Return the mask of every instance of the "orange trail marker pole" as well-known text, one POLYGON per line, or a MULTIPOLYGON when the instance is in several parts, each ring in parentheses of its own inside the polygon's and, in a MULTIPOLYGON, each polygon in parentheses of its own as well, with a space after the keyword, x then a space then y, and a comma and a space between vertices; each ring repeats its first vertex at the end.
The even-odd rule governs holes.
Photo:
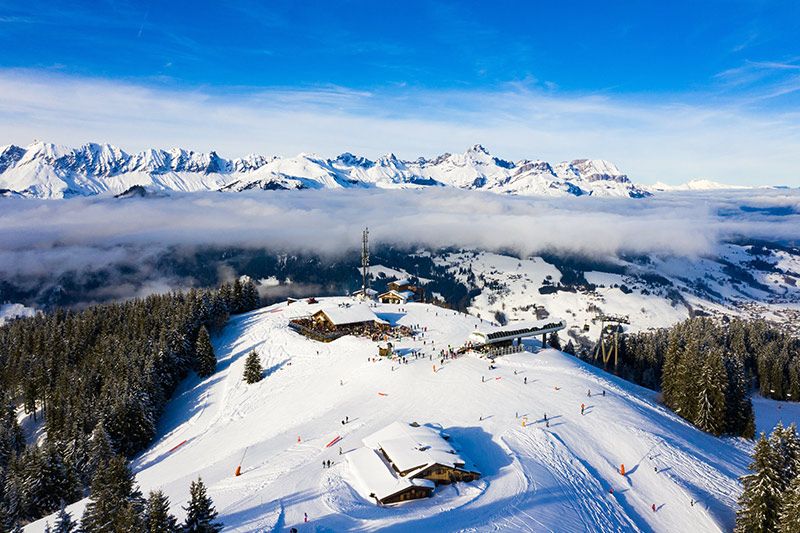
POLYGON ((623 477, 624 476, 626 475, 625 466, 624 464, 621 464, 620 469, 620 473, 623 477))
POLYGON ((235 477, 237 477, 241 475, 241 465, 238 465, 235 471, 235 477))

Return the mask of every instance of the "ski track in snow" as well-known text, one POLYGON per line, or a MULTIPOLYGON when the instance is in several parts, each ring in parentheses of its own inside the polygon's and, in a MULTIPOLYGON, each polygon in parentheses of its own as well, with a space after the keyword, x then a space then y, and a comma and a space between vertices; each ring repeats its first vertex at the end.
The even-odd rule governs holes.
MULTIPOLYGON (((718 439, 700 432, 655 402, 655 394, 554 350, 541 351, 537 340, 530 343, 534 351, 501 357, 495 370, 488 370, 488 362, 471 354, 441 363, 426 356, 450 345, 460 346, 480 319, 427 305, 380 306, 379 312, 401 313, 399 323, 428 326, 424 339, 403 339, 395 344, 401 350, 421 349, 426 357, 403 364, 388 361, 368 362, 376 354, 375 343, 347 336, 325 345, 300 336, 287 327, 288 319, 349 300, 334 297, 313 305, 302 302, 277 305, 235 317, 214 342, 219 361, 217 372, 207 379, 187 378, 170 403, 159 425, 160 437, 132 463, 143 492, 161 488, 171 499, 173 512, 182 520, 190 481, 201 475, 228 531, 285 531, 294 526, 301 531, 643 531, 718 531, 732 528, 739 477, 745 471, 751 444, 739 439, 718 439), (375 506, 350 474, 345 454, 361 445, 361 438, 395 420, 440 424, 452 438, 452 444, 484 474, 478 481, 438 487, 432 498, 391 506, 375 506), (253 349, 259 350, 266 378, 250 386, 241 381, 245 357, 253 349), (338 445, 324 448, 337 434, 343 438, 338 445), (627 466, 627 477, 618 474, 621 463, 627 466), (328 458, 334 463, 330 469, 320 467, 328 458), (242 476, 232 475, 240 463, 242 476), (545 428, 544 412, 551 425, 545 428)), ((76 516, 81 516, 85 500, 67 507, 76 516)), ((27 531, 43 531, 45 519, 28 526, 27 531)))

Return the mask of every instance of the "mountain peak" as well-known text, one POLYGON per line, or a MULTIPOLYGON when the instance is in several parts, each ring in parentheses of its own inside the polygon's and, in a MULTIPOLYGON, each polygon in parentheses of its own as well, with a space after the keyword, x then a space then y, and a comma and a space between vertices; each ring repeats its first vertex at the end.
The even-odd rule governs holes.
POLYGON ((468 155, 469 154, 479 154, 490 155, 490 154, 486 148, 480 144, 476 144, 472 146, 467 150, 468 155))
POLYGON ((24 148, 7 146, 0 149, 0 188, 25 196, 44 198, 60 198, 67 195, 117 194, 139 185, 153 191, 174 191, 189 192, 209 190, 239 191, 243 190, 325 188, 404 188, 449 187, 516 195, 583 195, 640 197, 649 194, 632 183, 614 164, 604 160, 579 159, 552 167, 544 161, 523 159, 516 163, 493 157, 483 145, 475 144, 461 154, 445 154, 433 159, 400 160, 392 151, 375 161, 346 152, 333 159, 326 159, 314 153, 302 153, 293 158, 268 157, 253 155, 235 159, 224 159, 216 151, 198 152, 175 147, 168 150, 151 149, 130 155, 112 144, 88 143, 76 149, 38 142, 24 148))

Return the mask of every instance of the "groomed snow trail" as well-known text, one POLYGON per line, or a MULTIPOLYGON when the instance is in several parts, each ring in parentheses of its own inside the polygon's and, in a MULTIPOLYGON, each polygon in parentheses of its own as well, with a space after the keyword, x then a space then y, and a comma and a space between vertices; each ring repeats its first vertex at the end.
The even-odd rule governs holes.
MULTIPOLYGON (((160 438, 132 464, 143 492, 160 488, 170 497, 174 512, 183 519, 190 481, 201 475, 228 531, 361 531, 715 531, 732 529, 739 476, 745 472, 750 446, 739 439, 718 439, 698 431, 655 402, 654 393, 621 380, 552 349, 540 350, 501 357, 491 371, 486 360, 470 355, 440 363, 426 355, 443 348, 461 346, 480 319, 423 304, 379 305, 375 311, 402 324, 428 327, 423 339, 403 339, 397 349, 419 348, 426 356, 403 364, 387 360, 370 362, 377 354, 375 342, 347 336, 325 345, 302 337, 287 327, 288 320, 349 299, 328 297, 317 304, 280 304, 235 317, 214 342, 219 361, 217 372, 207 379, 187 378, 160 422, 160 438), (451 436, 453 445, 484 474, 477 482, 438 487, 432 498, 380 508, 364 497, 351 475, 343 454, 362 445, 361 438, 396 420, 438 424, 451 436), (242 380, 244 359, 253 348, 260 353, 266 376, 259 384, 247 385, 242 380), (336 446, 325 447, 337 434, 343 438, 336 446), (628 472, 623 478, 618 471, 623 462, 628 472), (321 466, 328 458, 335 464, 329 469, 321 466), (241 461, 242 476, 233 477, 241 461)), ((68 507, 78 517, 86 500, 68 507)), ((44 519, 28 527, 28 531, 43 531, 44 519)))

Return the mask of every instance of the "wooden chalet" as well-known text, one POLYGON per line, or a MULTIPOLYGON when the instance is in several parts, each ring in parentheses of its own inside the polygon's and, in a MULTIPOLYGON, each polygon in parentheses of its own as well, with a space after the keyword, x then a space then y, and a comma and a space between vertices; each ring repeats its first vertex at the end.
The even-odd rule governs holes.
POLYGON ((395 422, 363 439, 365 446, 348 455, 348 461, 369 492, 379 503, 394 503, 411 499, 430 496, 435 485, 474 481, 480 477, 480 473, 463 458, 448 442, 448 437, 435 428, 399 422, 395 422), (351 459, 350 455, 357 452, 356 456, 351 459))
POLYGON ((377 296, 380 303, 397 304, 404 304, 410 302, 423 300, 424 292, 422 288, 412 284, 409 279, 400 279, 387 284, 387 291, 377 296))

